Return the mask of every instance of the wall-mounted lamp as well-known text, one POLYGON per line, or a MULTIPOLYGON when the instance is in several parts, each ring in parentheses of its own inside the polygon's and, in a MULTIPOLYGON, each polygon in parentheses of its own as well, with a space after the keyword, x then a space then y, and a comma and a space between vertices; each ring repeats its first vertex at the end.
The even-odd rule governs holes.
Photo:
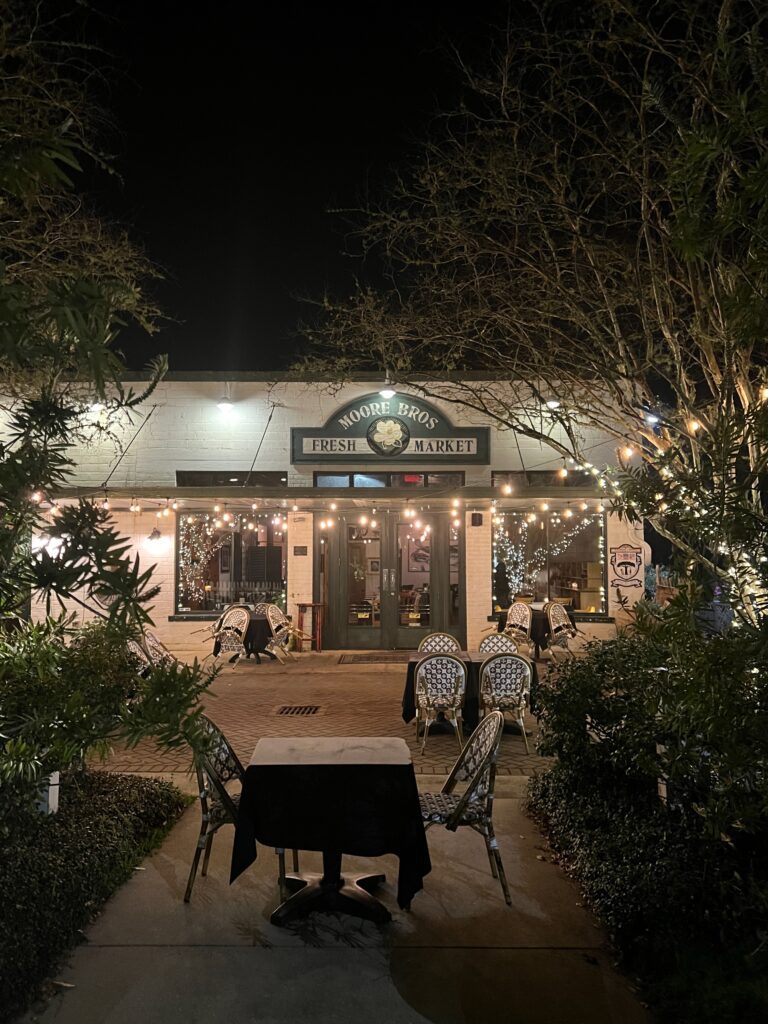
POLYGON ((396 392, 392 386, 392 382, 388 371, 385 377, 384 385, 379 392, 380 396, 388 400, 396 396, 396 392))
POLYGON ((234 404, 231 397, 230 385, 228 382, 225 386, 225 394, 217 401, 217 407, 224 412, 232 410, 234 404))
POLYGON ((160 530, 156 527, 154 527, 148 537, 149 542, 156 542, 162 539, 162 534, 160 530))

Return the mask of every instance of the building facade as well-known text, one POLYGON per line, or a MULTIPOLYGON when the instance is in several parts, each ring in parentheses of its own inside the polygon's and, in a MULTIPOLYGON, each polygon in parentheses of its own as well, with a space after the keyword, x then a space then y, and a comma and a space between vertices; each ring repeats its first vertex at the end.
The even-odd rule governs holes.
MULTIPOLYGON (((188 656, 203 653, 199 630, 232 601, 275 600, 296 618, 300 603, 324 605, 324 647, 341 649, 414 648, 425 633, 441 628, 456 635, 467 648, 475 648, 495 613, 519 594, 535 602, 558 600, 570 605, 583 630, 594 636, 609 635, 625 603, 643 596, 643 531, 604 510, 595 474, 570 470, 548 445, 500 429, 462 407, 383 386, 372 378, 338 386, 256 374, 171 373, 143 408, 114 427, 116 440, 83 446, 75 452, 76 474, 62 501, 84 496, 108 505, 116 526, 128 538, 144 564, 153 564, 161 591, 152 613, 159 634, 175 652, 188 656)), ((613 441, 598 434, 583 439, 595 467, 617 461, 613 441)))

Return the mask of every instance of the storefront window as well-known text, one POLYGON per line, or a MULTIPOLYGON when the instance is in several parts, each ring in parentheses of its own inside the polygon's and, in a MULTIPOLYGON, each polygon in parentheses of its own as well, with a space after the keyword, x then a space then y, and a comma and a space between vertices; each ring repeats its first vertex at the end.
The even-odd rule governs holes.
POLYGON ((287 538, 286 525, 282 517, 269 515, 251 516, 223 512, 220 516, 197 513, 181 516, 178 528, 177 563, 177 613, 216 612, 233 603, 274 602, 285 608, 287 538))
POLYGON ((500 513, 494 517, 493 534, 493 594, 494 610, 505 608, 517 597, 527 598, 533 602, 556 601, 571 605, 574 611, 586 614, 605 613, 604 566, 604 514, 569 509, 533 513, 517 512, 500 513))

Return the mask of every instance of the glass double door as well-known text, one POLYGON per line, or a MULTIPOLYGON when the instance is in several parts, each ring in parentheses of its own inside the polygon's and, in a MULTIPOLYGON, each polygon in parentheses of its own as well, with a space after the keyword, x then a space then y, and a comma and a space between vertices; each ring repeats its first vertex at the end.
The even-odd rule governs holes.
POLYGON ((327 609, 326 639, 329 647, 357 649, 415 649, 425 635, 436 630, 446 630, 461 638, 463 613, 460 589, 462 552, 460 532, 448 514, 403 514, 391 511, 381 513, 372 508, 339 515, 331 527, 321 531, 321 589, 327 609))

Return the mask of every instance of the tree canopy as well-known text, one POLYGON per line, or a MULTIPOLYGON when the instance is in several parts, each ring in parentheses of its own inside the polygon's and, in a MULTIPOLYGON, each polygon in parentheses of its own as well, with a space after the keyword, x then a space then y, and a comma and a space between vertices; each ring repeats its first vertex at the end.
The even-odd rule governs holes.
POLYGON ((313 348, 304 367, 348 374, 377 368, 420 392, 479 410, 497 425, 543 441, 560 457, 601 476, 584 447, 585 426, 612 435, 627 473, 605 477, 606 491, 621 514, 647 517, 688 556, 727 581, 748 619, 763 588, 755 578, 767 527, 762 491, 766 455, 768 280, 768 54, 763 6, 750 0, 639 4, 624 0, 600 0, 575 9, 559 3, 543 5, 495 37, 485 68, 459 66, 468 87, 462 107, 442 114, 410 170, 396 175, 380 201, 350 212, 352 237, 366 263, 383 266, 394 287, 387 291, 361 283, 349 300, 325 299, 315 323, 305 329, 313 348), (482 371, 483 381, 460 378, 468 370, 482 371), (636 455, 646 468, 629 469, 636 455))

